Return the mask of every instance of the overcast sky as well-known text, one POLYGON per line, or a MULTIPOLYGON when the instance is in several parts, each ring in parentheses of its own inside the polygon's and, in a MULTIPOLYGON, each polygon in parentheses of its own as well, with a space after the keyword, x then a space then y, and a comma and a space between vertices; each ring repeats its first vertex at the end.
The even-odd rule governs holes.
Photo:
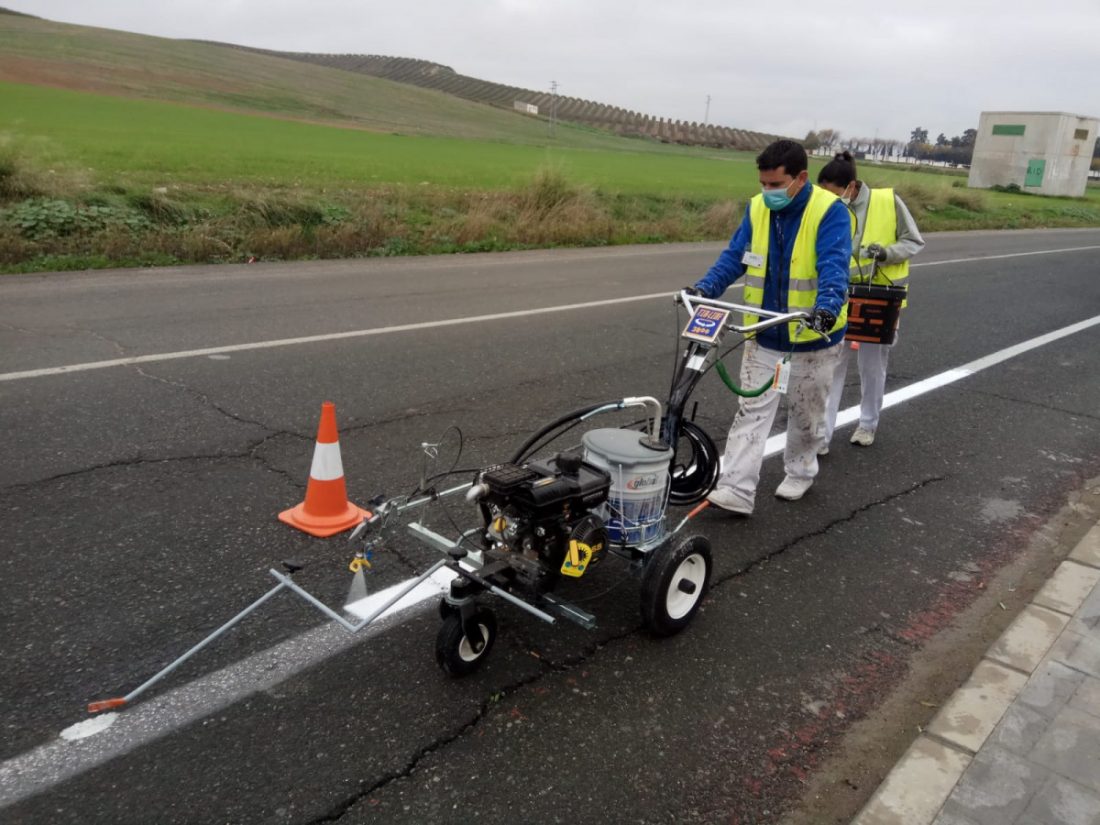
POLYGON ((300 0, 0 0, 0 5, 55 20, 177 38, 202 38, 289 51, 375 54, 426 59, 447 65, 462 74, 543 91, 556 79, 560 93, 675 119, 703 122, 708 108, 711 123, 800 137, 813 128, 835 128, 845 135, 905 139, 916 126, 951 137, 976 126, 982 110, 1061 111, 1100 117, 1100 0, 915 0, 907 3, 882 0, 743 2, 731 0, 300 0))

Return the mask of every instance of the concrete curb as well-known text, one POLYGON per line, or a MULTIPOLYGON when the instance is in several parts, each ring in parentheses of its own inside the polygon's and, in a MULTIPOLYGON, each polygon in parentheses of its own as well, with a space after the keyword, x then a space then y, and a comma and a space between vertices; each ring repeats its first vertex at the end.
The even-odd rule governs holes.
POLYGON ((1088 532, 1033 599, 990 648, 967 682, 954 693, 926 729, 920 734, 853 821, 851 825, 932 825, 965 771, 1011 705, 1032 680, 1064 634, 1076 637, 1098 633, 1073 617, 1093 591, 1100 586, 1100 523, 1088 532))

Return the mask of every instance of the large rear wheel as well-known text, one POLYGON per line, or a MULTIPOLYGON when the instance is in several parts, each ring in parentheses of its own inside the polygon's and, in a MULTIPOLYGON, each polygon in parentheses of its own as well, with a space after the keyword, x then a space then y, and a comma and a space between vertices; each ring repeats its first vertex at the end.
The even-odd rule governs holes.
POLYGON ((702 536, 690 536, 675 544, 670 543, 654 551, 655 556, 649 560, 643 579, 641 594, 641 610, 644 623, 650 631, 659 636, 673 635, 688 625, 698 610, 709 586, 712 568, 711 548, 708 540, 702 536))

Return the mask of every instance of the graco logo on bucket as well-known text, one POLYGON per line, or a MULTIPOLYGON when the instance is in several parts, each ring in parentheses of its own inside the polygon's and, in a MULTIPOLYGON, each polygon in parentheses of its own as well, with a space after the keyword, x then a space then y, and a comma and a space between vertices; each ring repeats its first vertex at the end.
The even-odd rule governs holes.
POLYGON ((630 490, 639 490, 646 489, 657 486, 659 481, 659 476, 655 474, 636 476, 626 483, 626 488, 630 490))

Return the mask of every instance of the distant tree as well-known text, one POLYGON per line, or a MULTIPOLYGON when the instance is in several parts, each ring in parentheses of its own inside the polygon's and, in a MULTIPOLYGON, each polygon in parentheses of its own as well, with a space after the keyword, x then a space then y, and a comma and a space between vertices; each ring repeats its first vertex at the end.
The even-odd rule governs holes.
POLYGON ((937 137, 935 143, 935 147, 941 147, 947 145, 948 141, 944 133, 941 132, 937 137))
POLYGON ((808 152, 812 152, 820 148, 822 144, 819 136, 815 131, 811 130, 807 134, 802 143, 804 148, 808 152))
POLYGON ((823 129, 816 132, 820 147, 830 151, 836 146, 839 141, 841 136, 839 132, 833 129, 823 129))
POLYGON ((971 128, 964 131, 962 137, 962 145, 968 147, 973 147, 976 141, 977 133, 977 129, 971 128))
POLYGON ((924 156, 922 147, 928 146, 928 130, 922 127, 918 127, 911 131, 910 139, 907 145, 907 150, 909 155, 919 159, 924 156))
POLYGON ((962 138, 959 136, 955 136, 950 139, 950 147, 958 149, 962 144, 962 138))

